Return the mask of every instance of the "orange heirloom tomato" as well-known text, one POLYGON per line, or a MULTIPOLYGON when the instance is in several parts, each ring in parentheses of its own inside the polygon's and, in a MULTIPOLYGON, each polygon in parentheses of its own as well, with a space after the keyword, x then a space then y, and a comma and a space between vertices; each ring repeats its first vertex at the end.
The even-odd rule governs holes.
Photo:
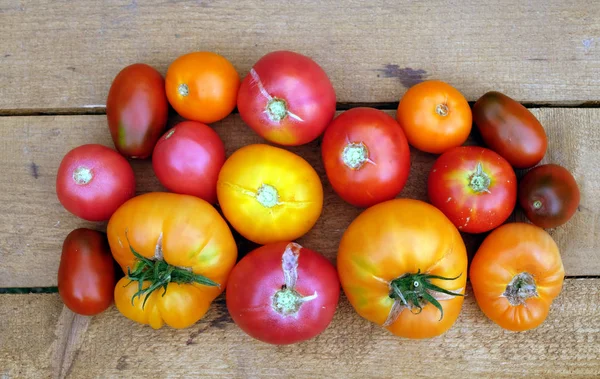
POLYGON ((213 300, 224 290, 229 274, 237 260, 237 247, 228 225, 215 208, 205 201, 192 196, 169 193, 147 193, 133 198, 122 205, 112 216, 107 227, 108 239, 113 256, 127 275, 117 283, 114 293, 116 307, 125 317, 142 324, 148 324, 156 330, 166 324, 175 328, 189 327, 203 317, 213 300))
POLYGON ((262 244, 294 240, 308 232, 315 224, 321 213, 323 202, 323 188, 319 177, 311 165, 301 157, 284 149, 264 144, 254 144, 243 147, 235 152, 227 159, 220 172, 217 184, 217 195, 220 206, 226 218, 241 235, 255 243, 262 244))
POLYGON ((166 74, 165 83, 167 97, 169 102, 180 115, 187 119, 207 123, 211 123, 221 120, 231 113, 236 105, 240 81, 239 75, 232 64, 225 58, 218 54, 210 52, 194 52, 179 57, 170 65, 166 74))
POLYGON ((355 310, 366 319, 383 326, 396 335, 415 339, 435 337, 444 333, 454 324, 461 310, 467 277, 467 256, 464 243, 456 227, 435 207, 422 201, 409 199, 393 199, 368 208, 355 219, 344 233, 338 250, 337 267, 343 290, 355 310))
POLYGON ((525 223, 509 223, 501 226, 488 235, 476 253, 470 268, 470 277, 475 297, 479 306, 485 315, 503 328, 513 331, 523 331, 535 328, 541 324, 546 318, 553 300, 558 296, 561 291, 564 278, 564 270, 558 247, 550 235, 540 227, 525 223))
POLYGON ((431 80, 414 85, 406 92, 400 101, 396 116, 397 120, 402 127, 410 144, 420 150, 431 153, 440 154, 451 148, 462 145, 469 136, 472 126, 472 113, 466 98, 456 89, 443 81, 431 80))

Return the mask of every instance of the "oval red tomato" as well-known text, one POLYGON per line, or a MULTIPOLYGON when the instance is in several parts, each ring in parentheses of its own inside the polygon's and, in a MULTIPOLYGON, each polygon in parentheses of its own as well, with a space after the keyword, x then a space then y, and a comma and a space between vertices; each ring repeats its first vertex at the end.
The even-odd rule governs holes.
POLYGON ((135 178, 133 170, 125 158, 112 149, 98 144, 87 144, 75 148, 67 153, 61 162, 57 173, 56 188, 58 198, 61 203, 68 211, 81 218, 90 221, 105 221, 109 219, 116 209, 135 194, 135 178))
POLYGON ((511 214, 516 204, 517 188, 516 176, 510 164, 498 154, 488 149, 475 146, 464 146, 451 149, 439 157, 434 164, 428 177, 428 192, 431 203, 443 212, 460 231, 472 233, 479 233, 491 230, 502 224, 511 214))
POLYGON ((252 337, 271 344, 289 344, 311 339, 325 330, 333 318, 339 297, 340 285, 335 267, 325 258, 317 252, 304 248, 296 243, 282 242, 263 246, 249 253, 236 265, 231 273, 227 284, 226 299, 228 309, 234 322, 243 330, 252 337))
POLYGON ((526 168, 534 166, 541 161, 545 154, 547 147, 547 138, 543 127, 533 114, 521 104, 509 97, 499 92, 491 91, 479 98, 473 107, 473 119, 484 141, 490 148, 498 153, 516 168, 526 168))
POLYGON ((334 117, 336 104, 336 97, 334 89, 326 73, 316 62, 306 56, 290 51, 276 51, 263 56, 253 67, 243 81, 238 94, 237 106, 241 117, 254 131, 267 140, 282 145, 301 145, 316 139, 323 131, 334 117))
POLYGON ((115 147, 122 155, 132 158, 146 158, 151 154, 156 143, 166 126, 168 114, 168 103, 165 91, 165 83, 161 74, 154 68, 146 64, 137 63, 126 67, 120 71, 113 81, 107 99, 106 109, 108 124, 115 147))
POLYGON ((334 190, 347 202, 359 207, 367 207, 395 197, 401 192, 407 180, 410 168, 410 152, 407 140, 402 129, 394 118, 382 111, 371 108, 354 108, 343 113, 335 119, 326 129, 321 147, 324 166, 328 178, 334 190))
POLYGON ((215 131, 203 123, 192 121, 186 121, 178 124, 162 136, 156 145, 152 159, 154 172, 161 183, 172 192, 197 196, 211 203, 215 203, 217 199, 216 188, 219 172, 225 161, 225 148, 223 142, 215 131))
POLYGON ((106 236, 102 233, 91 229, 82 228, 71 231, 64 240, 58 274, 58 292, 63 302, 71 311, 83 315, 93 315, 103 312, 112 304, 114 287, 116 282, 114 264, 106 236))
POLYGON ((545 228, 553 228, 561 225, 567 222, 575 213, 579 204, 580 198, 580 192, 577 183, 569 171, 564 167, 554 164, 546 164, 534 168, 525 175, 520 183, 518 196, 519 202, 527 217, 533 224, 545 228))

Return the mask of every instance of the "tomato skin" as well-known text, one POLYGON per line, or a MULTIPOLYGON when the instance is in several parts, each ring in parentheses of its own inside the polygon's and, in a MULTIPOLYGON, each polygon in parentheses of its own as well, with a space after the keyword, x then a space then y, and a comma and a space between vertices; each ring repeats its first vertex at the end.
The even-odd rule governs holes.
POLYGON ((444 311, 443 316, 440 321, 440 312, 432 303, 427 302, 419 313, 413 312, 405 307, 392 322, 388 324, 394 304, 398 301, 392 298, 390 290, 393 281, 406 275, 412 275, 418 272, 456 279, 450 280, 432 279, 432 283, 455 293, 464 294, 467 276, 467 256, 464 243, 456 227, 435 207, 422 201, 409 199, 393 199, 373 206, 365 210, 353 221, 345 232, 339 246, 337 260, 337 267, 342 287, 349 301, 358 314, 370 321, 385 327, 394 334, 402 337, 419 339, 435 337, 444 333, 452 326, 458 317, 463 303, 463 296, 455 296, 439 301, 444 311))
POLYGON ((241 118, 258 134, 267 140, 276 144, 289 146, 305 144, 317 138, 325 129, 334 116, 336 107, 336 96, 334 88, 324 70, 310 58, 301 54, 289 51, 276 51, 267 54, 257 61, 247 76, 243 80, 238 94, 237 105, 241 118), (278 108, 268 106, 273 99, 278 108), (269 112, 272 108, 276 113, 269 112))
POLYGON ((235 266, 228 280, 226 295, 227 306, 233 320, 248 335, 263 342, 282 345, 295 343, 314 338, 327 328, 334 316, 340 293, 340 286, 335 267, 324 257, 318 253, 294 243, 280 242, 259 247, 248 254, 235 266), (276 294, 282 290, 282 286, 287 285, 283 269, 286 249, 294 250, 298 253, 296 273, 297 277, 294 289, 300 296, 311 299, 302 303, 296 312, 287 315, 276 310, 274 305, 276 294), (315 294, 315 298, 309 298, 315 294))
POLYGON ((518 195, 519 203, 523 209, 528 219, 534 224, 543 228, 553 228, 564 224, 576 213, 580 200, 580 193, 579 188, 575 180, 569 171, 564 167, 554 164, 548 164, 534 167, 524 176, 519 185, 519 191, 518 195))
POLYGON ((544 156, 547 149, 547 138, 543 127, 534 115, 520 103, 505 95, 495 91, 491 91, 479 98, 473 107, 473 119, 486 145, 506 159, 513 167, 522 169, 531 167, 539 163, 544 156))
POLYGON ((326 129, 321 146, 323 162, 327 176, 335 192, 347 202, 358 207, 367 207, 395 197, 401 192, 408 178, 410 167, 410 150, 406 138, 402 129, 394 119, 382 111, 371 108, 354 108, 343 113, 335 119, 326 129), (364 149, 368 153, 357 162, 350 153, 354 149, 364 149))
POLYGON ((396 116, 398 122, 403 129, 410 144, 418 149, 429 153, 440 154, 449 149, 463 144, 469 136, 472 126, 472 116, 470 107, 464 96, 456 89, 447 83, 436 80, 429 80, 414 85, 406 92, 400 100, 396 116))
POLYGON ((219 203, 225 217, 238 232, 247 239, 262 245, 277 242, 295 240, 308 232, 314 225, 320 216, 323 204, 323 189, 319 176, 311 165, 301 157, 284 149, 264 144, 253 144, 240 148, 227 159, 220 172, 217 184, 217 194, 219 203))
POLYGON ((430 202, 444 213, 460 231, 471 233, 481 233, 494 229, 503 223, 510 215, 514 209, 517 197, 517 178, 510 164, 498 154, 488 149, 475 146, 461 146, 449 150, 440 156, 433 165, 428 178, 428 193, 430 202), (483 178, 489 178, 489 185, 486 190, 476 187, 478 164, 481 164, 483 178))
POLYGON ((68 234, 63 244, 58 274, 58 292, 65 305, 72 311, 79 314, 90 316, 98 314, 107 309, 113 303, 113 289, 116 281, 113 261, 105 234, 91 229, 80 228, 72 231, 68 234))
POLYGON ((178 124, 163 135, 159 140, 155 147, 152 159, 154 172, 161 183, 172 192, 197 196, 213 204, 217 201, 216 185, 219 172, 225 160, 225 147, 218 134, 207 125, 193 121, 185 121, 178 124))
POLYGON ((149 65, 138 63, 126 67, 120 71, 113 81, 108 94, 106 108, 108 124, 115 147, 122 155, 131 158, 147 158, 152 152, 153 148, 166 126, 168 114, 168 103, 164 88, 164 79, 158 71, 149 65))
POLYGON ((58 169, 56 184, 56 190, 59 201, 71 213, 83 219, 90 221, 107 221, 117 208, 135 194, 135 178, 133 170, 125 158, 112 149, 98 144, 88 144, 74 148, 65 155, 58 169))
POLYGON ((476 300, 483 313, 502 328, 514 331, 523 331, 535 328, 541 324, 546 318, 553 300, 558 296, 561 291, 564 278, 564 269, 558 247, 550 235, 539 227, 525 223, 509 223, 497 228, 488 235, 474 256, 470 269, 470 279, 476 300), (515 276, 524 272, 530 274, 535 282, 537 296, 529 297, 521 304, 512 305, 510 300, 504 293, 515 276))
MULTIPOLYGON (((204 316, 213 300, 225 289, 228 276, 237 259, 237 248, 231 230, 216 209, 207 202, 194 196, 169 193, 152 192, 137 196, 123 204, 112 216, 107 227, 107 233, 112 255, 127 275, 114 286, 115 306, 125 317, 142 324, 147 324, 158 330, 166 324, 174 328, 185 328, 192 325, 204 316), (141 261, 132 253, 131 249, 154 262, 164 262, 172 268, 202 276, 215 282, 220 286, 210 286, 192 282, 169 282, 163 296, 163 287, 150 294, 144 306, 145 295, 133 298, 138 289, 138 282, 130 283, 131 273, 141 261)), ((152 284, 146 279, 142 283, 144 290, 152 284)))
POLYGON ((187 119, 209 124, 221 120, 231 113, 236 105, 237 94, 240 84, 240 78, 234 66, 224 57, 216 53, 202 51, 182 55, 172 62, 167 71, 165 82, 166 94, 169 102, 179 115, 187 119))

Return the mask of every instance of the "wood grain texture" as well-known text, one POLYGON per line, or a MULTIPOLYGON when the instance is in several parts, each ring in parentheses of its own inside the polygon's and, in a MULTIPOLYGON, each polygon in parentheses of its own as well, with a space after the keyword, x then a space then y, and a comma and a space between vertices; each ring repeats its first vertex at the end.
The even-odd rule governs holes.
MULTIPOLYGON (((0 180, 0 214, 5 215, 0 220, 0 287, 20 287, 55 286, 62 244, 69 231, 83 226, 105 231, 105 223, 90 223, 77 218, 66 211, 58 201, 55 192, 56 173, 62 157, 71 149, 84 143, 99 143, 113 147, 104 116, 34 116, 28 117, 0 117, 0 129, 5 137, 0 142, 0 167, 4 168, 0 180)), ((560 164, 572 171, 581 188, 582 193, 580 211, 565 225, 550 231, 560 247, 567 275, 572 276, 600 275, 600 180, 596 175, 600 170, 600 130, 595 126, 600 118, 600 109, 544 109, 533 109, 549 133, 550 146, 545 160, 560 164)), ((334 262, 341 234, 361 210, 345 203, 332 190, 326 178, 321 160, 319 140, 307 145, 290 149, 308 160, 321 176, 325 193, 323 213, 314 228, 298 241, 306 246, 320 252, 334 262)), ((436 156, 412 149, 411 154, 411 170, 407 184, 399 196, 427 200, 427 176, 436 156)), ((225 143, 227 155, 244 145, 263 142, 236 114, 213 126, 225 143)), ((138 193, 164 190, 154 175, 150 160, 132 162, 136 173, 138 193)), ((485 235, 463 235, 470 254, 474 253, 485 235)), ((240 253, 243 254, 256 246, 240 238, 240 253)))
MULTIPOLYGON (((600 293, 600 279, 567 279, 560 297, 555 302, 545 323, 535 330, 519 333, 505 331, 488 320, 478 308, 469 287, 461 315, 456 323, 445 335, 429 340, 410 340, 397 337, 358 316, 343 296, 332 323, 319 337, 301 344, 276 347, 256 341, 244 334, 230 319, 222 296, 218 298, 203 320, 185 330, 166 329, 156 330, 132 322, 120 315, 114 306, 91 320, 67 377, 74 378, 181 378, 185 377, 236 378, 282 377, 297 378, 386 378, 416 376, 434 378, 465 377, 593 377, 600 372, 600 293)), ((0 295, 0 304, 0 342, 0 373, 9 377, 42 378, 51 376, 50 359, 59 324, 60 300, 57 294, 40 295, 0 295)))
POLYGON ((575 104, 600 100, 600 2, 593 0, 565 1, 559 0, 507 1, 481 0, 427 2, 386 0, 376 4, 359 0, 283 2, 251 0, 129 1, 21 1, 1 0, 0 5, 0 110, 5 113, 17 110, 50 111, 103 108, 112 79, 125 65, 144 61, 165 73, 169 64, 178 56, 196 50, 216 51, 230 59, 242 76, 246 75, 253 63, 268 52, 283 49, 292 50, 311 56, 326 70, 335 86, 339 102, 396 102, 408 87, 424 79, 442 79, 457 87, 470 100, 475 100, 487 90, 500 90, 522 102, 575 104))

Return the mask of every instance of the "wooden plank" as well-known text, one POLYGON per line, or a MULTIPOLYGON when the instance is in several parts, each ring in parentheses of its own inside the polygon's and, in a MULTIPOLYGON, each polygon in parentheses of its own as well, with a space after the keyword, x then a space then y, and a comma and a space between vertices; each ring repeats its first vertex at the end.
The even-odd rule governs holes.
MULTIPOLYGON (((75 352, 73 364, 64 368, 71 378, 110 377, 115 378, 210 377, 257 377, 344 378, 425 376, 432 378, 465 377, 559 377, 568 376, 591 377, 600 373, 600 291, 600 279, 568 279, 560 296, 555 302, 545 323, 535 330, 519 333, 505 331, 488 320, 478 308, 469 287, 461 315, 456 323, 445 335, 429 340, 410 340, 397 337, 359 317, 343 296, 332 323, 318 338, 296 345, 278 347, 258 342, 245 335, 230 319, 223 298, 219 297, 205 318, 189 329, 177 330, 166 328, 156 331, 132 322, 120 315, 114 307, 92 319, 75 352)), ((55 341, 64 331, 59 317, 61 303, 57 294, 40 295, 0 295, 0 317, 0 373, 12 377, 49 377, 52 372, 50 358, 61 345, 55 341)))
MULTIPOLYGON (((72 148, 85 143, 99 143, 112 146, 104 116, 34 116, 28 117, 0 117, 0 128, 5 136, 0 143, 0 167, 4 168, 0 181, 0 231, 0 287, 34 287, 55 286, 62 242, 68 233, 76 227, 84 226, 103 230, 106 223, 91 223, 80 220, 63 209, 55 194, 55 176, 62 157, 72 148)), ((600 179, 596 175, 600 170, 600 130, 595 126, 600 118, 600 109, 555 109, 546 108, 533 110, 548 131, 550 143, 546 161, 552 161, 571 169, 581 188, 582 195, 580 210, 568 224, 551 231, 561 249, 567 276, 600 275, 600 252, 598 248, 600 240, 600 179)), ((325 204, 323 213, 316 225, 300 242, 322 253, 334 262, 339 241, 343 232, 360 210, 343 202, 332 190, 326 178, 321 161, 319 141, 291 149, 305 158, 316 168, 324 184, 325 204)), ((426 200, 427 175, 436 156, 413 150, 411 154, 412 164, 408 182, 400 196, 426 200)), ((263 141, 241 121, 236 114, 213 126, 225 143, 228 155, 244 145, 263 141)), ((149 160, 132 162, 138 181, 138 193, 164 190, 155 177, 149 160)), ((464 234, 469 251, 472 255, 483 237, 464 234)), ((242 253, 256 246, 242 241, 241 248, 242 253)))
POLYGON ((224 0, 170 1, 52 1, 18 2, 5 0, 0 2, 0 80, 1 84, 0 109, 6 112, 21 110, 54 112, 103 108, 112 79, 124 67, 135 62, 147 62, 165 73, 170 62, 180 55, 197 50, 217 51, 230 59, 242 76, 246 75, 253 63, 267 52, 284 49, 296 51, 313 57, 329 74, 337 91, 339 102, 396 102, 409 86, 423 79, 442 79, 456 86, 472 101, 488 90, 500 90, 521 101, 533 103, 575 104, 600 100, 600 2, 594 0, 566 1, 472 0, 448 3, 440 0, 426 2, 386 0, 377 4, 355 0, 345 2, 312 0, 296 3, 247 0, 233 2, 224 0))

